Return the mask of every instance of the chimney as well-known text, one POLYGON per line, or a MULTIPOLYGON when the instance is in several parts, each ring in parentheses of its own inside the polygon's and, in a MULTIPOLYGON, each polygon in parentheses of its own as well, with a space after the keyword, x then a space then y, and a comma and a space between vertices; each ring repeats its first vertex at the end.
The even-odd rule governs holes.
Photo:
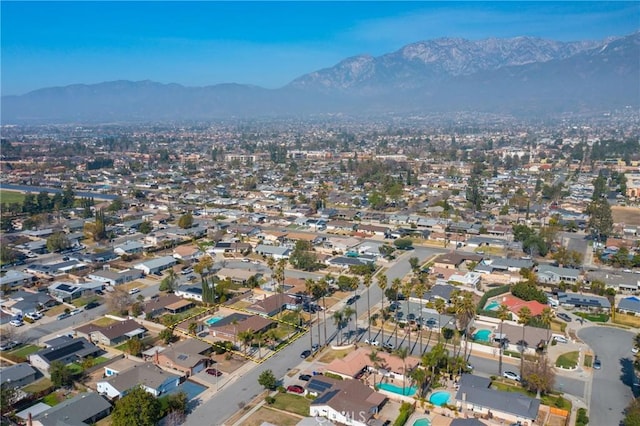
POLYGON ((154 357, 154 362, 157 364, 159 364, 159 353, 158 349, 156 349, 154 357))
POLYGON ((32 415, 30 411, 28 414, 27 422, 27 426, 33 426, 32 419, 32 415))

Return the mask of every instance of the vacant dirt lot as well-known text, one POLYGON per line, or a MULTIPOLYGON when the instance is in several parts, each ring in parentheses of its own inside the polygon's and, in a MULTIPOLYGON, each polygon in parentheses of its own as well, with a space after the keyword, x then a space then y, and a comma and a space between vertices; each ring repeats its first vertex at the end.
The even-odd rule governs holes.
POLYGON ((640 225, 640 208, 632 207, 612 206, 612 215, 615 223, 623 223, 627 225, 640 225))

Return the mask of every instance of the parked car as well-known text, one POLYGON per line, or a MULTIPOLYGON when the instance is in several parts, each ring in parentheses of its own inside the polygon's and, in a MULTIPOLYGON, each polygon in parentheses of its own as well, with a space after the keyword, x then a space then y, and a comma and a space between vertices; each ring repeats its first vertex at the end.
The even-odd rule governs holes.
POLYGON ((30 319, 35 321, 41 319, 43 316, 44 315, 39 312, 29 312, 24 316, 30 319))
POLYGON ((140 289, 138 288, 133 288, 129 290, 129 294, 131 295, 136 294, 140 292, 140 289))
POLYGON ((302 386, 296 385, 291 385, 287 387, 287 392, 295 393, 298 394, 302 394, 304 393, 304 389, 302 386))
POLYGON ((553 338, 556 342, 560 343, 564 343, 564 344, 568 343, 568 341, 565 337, 557 335, 554 335, 553 338))
POLYGON ((518 382, 520 381, 520 377, 519 374, 516 373, 511 371, 505 371, 503 374, 504 377, 511 380, 518 381, 518 382))
POLYGON ((6 351, 12 349, 20 344, 16 341, 8 341, 0 343, 0 351, 6 351))
POLYGON ((83 312, 83 309, 78 308, 71 310, 69 313, 71 316, 79 314, 83 312))
POLYGON ((316 352, 320 349, 320 345, 316 343, 311 346, 311 350, 314 352, 316 352))
POLYGON ((62 320, 71 316, 69 313, 65 312, 63 312, 57 316, 57 320, 62 320))
POLYGON ((384 343, 384 348, 390 350, 391 350, 395 349, 395 345, 392 342, 388 341, 384 343))
POLYGON ((378 346, 380 345, 378 341, 374 339, 365 339, 365 343, 374 346, 378 346))
POLYGON ((568 315, 565 313, 559 313, 558 312, 557 317, 567 322, 571 322, 572 320, 572 318, 568 315))
POLYGON ((602 366, 601 363, 600 359, 596 358, 595 359, 593 364, 593 368, 597 370, 601 369, 602 366))
POLYGON ((631 351, 632 351, 633 354, 637 354, 639 352, 639 348, 636 346, 634 346, 631 351))
POLYGON ((206 370, 207 373, 216 377, 218 377, 222 376, 223 373, 215 368, 210 368, 206 370))
POLYGON ((93 302, 89 302, 84 308, 85 310, 89 310, 97 307, 101 304, 100 303, 96 301, 91 301, 93 302))
POLYGON ((312 376, 308 374, 303 374, 299 375, 298 379, 302 381, 308 381, 310 380, 312 376))
POLYGON ((25 324, 23 322, 21 319, 12 319, 9 324, 15 327, 19 327, 25 324))
POLYGON ((300 357, 304 359, 304 358, 308 358, 312 354, 310 350, 304 350, 300 355, 300 357))

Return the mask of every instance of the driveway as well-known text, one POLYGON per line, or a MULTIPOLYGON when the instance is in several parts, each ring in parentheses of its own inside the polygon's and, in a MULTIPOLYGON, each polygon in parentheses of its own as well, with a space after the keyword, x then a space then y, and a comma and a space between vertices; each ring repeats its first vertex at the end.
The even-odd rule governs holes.
POLYGON ((633 386, 634 374, 632 361, 633 357, 631 350, 634 334, 628 331, 610 327, 590 327, 579 330, 578 335, 582 340, 590 346, 602 363, 602 369, 593 371, 589 416, 591 425, 620 425, 624 417, 624 410, 633 398, 633 386))

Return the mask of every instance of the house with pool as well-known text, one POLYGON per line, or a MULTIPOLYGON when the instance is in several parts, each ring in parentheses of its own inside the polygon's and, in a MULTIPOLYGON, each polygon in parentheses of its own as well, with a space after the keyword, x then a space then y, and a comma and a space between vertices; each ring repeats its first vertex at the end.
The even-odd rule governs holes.
POLYGON ((463 374, 460 379, 458 391, 455 396, 456 405, 461 409, 490 418, 503 420, 509 423, 517 423, 525 426, 533 424, 537 418, 541 403, 539 399, 529 397, 517 392, 508 392, 491 389, 491 379, 470 374, 463 374))

